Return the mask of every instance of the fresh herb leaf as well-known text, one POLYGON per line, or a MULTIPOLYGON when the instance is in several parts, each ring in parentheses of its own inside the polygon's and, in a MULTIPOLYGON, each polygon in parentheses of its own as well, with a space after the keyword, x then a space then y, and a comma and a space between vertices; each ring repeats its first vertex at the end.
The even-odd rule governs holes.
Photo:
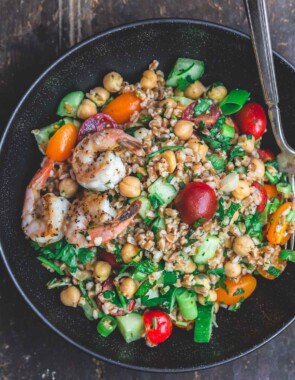
POLYGON ((245 293, 244 289, 242 288, 238 288, 237 291, 236 290, 233 294, 233 296, 239 295, 245 293))
POLYGON ((166 178, 166 182, 168 183, 172 183, 171 182, 175 176, 174 175, 170 175, 166 178))
POLYGON ((114 252, 116 259, 117 262, 120 263, 123 261, 119 245, 116 241, 115 245, 115 249, 114 252))
POLYGON ((226 163, 224 159, 217 157, 219 156, 213 155, 209 155, 208 158, 210 161, 214 169, 217 173, 221 173, 225 171, 225 169, 226 163))
POLYGON ((276 277, 277 277, 281 274, 281 270, 273 266, 270 266, 267 271, 270 274, 276 277))
POLYGON ((79 260, 84 264, 91 262, 95 255, 95 254, 92 250, 85 248, 81 248, 77 250, 77 255, 79 260))
POLYGON ((177 272, 175 271, 167 272, 169 271, 164 270, 162 274, 163 278, 163 283, 164 287, 168 285, 169 285, 173 284, 177 282, 177 272))
POLYGON ((207 271, 207 274, 219 275, 220 276, 224 275, 225 271, 224 268, 217 268, 215 269, 211 269, 207 271))
POLYGON ((205 112, 212 106, 213 102, 211 99, 207 98, 203 98, 199 99, 195 107, 194 108, 194 116, 198 116, 203 113, 205 112))
POLYGON ((223 221, 225 216, 224 204, 224 200, 221 196, 218 200, 218 206, 219 206, 215 214, 215 218, 220 221, 223 221))
MULTIPOLYGON (((153 118, 149 115, 141 113, 139 117, 138 122, 145 124, 149 123, 152 119, 153 118)), ((126 130, 125 128, 124 133, 126 130)))
POLYGON ((150 194, 149 197, 149 199, 154 210, 156 210, 165 203, 162 199, 158 194, 150 194))
POLYGON ((242 149, 239 145, 235 145, 237 146, 234 146, 232 150, 230 152, 229 158, 229 162, 234 161, 232 160, 236 157, 242 157, 246 155, 244 154, 246 154, 244 149, 242 149))
POLYGON ((199 218, 198 220, 193 223, 193 225, 196 229, 197 228, 204 223, 206 219, 204 218, 199 218))

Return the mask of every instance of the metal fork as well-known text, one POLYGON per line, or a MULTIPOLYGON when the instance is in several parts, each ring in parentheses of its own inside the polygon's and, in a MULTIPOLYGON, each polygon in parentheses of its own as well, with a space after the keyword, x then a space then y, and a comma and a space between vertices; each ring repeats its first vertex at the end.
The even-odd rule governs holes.
MULTIPOLYGON (((270 34, 267 12, 265 0, 244 0, 246 10, 249 23, 254 50, 265 101, 268 107, 268 114, 275 139, 281 151, 279 158, 280 168, 288 173, 288 178, 291 185, 294 201, 295 195, 295 151, 287 142, 285 138, 282 126, 280 111, 278 106, 279 100, 275 73, 273 59, 273 55, 270 34)), ((285 247, 294 250, 295 240, 295 234, 292 235, 285 247)))

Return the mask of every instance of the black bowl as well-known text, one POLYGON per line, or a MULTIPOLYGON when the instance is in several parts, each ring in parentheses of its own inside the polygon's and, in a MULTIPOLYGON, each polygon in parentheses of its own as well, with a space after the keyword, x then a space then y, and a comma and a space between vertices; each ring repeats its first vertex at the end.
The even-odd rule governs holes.
MULTIPOLYGON (((59 291, 48 291, 44 284, 53 276, 41 267, 20 228, 20 217, 25 187, 40 164, 41 157, 30 131, 34 128, 38 128, 56 120, 55 111, 60 98, 67 92, 77 89, 87 90, 100 83, 104 74, 112 70, 118 71, 130 82, 139 80, 141 73, 154 58, 159 60, 161 69, 168 73, 177 57, 191 57, 205 60, 205 74, 202 80, 206 85, 216 81, 223 81, 229 89, 237 87, 251 91, 252 99, 263 103, 262 95, 251 44, 248 37, 234 30, 204 22, 188 20, 162 20, 139 22, 107 31, 76 46, 58 60, 42 74, 25 95, 11 118, 2 140, 0 176, 0 221, 2 253, 7 268, 21 294, 43 321, 67 340, 88 353, 114 364, 147 371, 171 372, 190 371, 205 368, 229 361, 251 351, 271 339, 292 322, 295 314, 295 266, 289 265, 282 276, 274 282, 258 278, 258 288, 237 313, 221 310, 217 317, 218 328, 214 329, 213 339, 210 344, 194 344, 192 333, 175 328, 172 337, 159 347, 151 349, 146 346, 143 340, 126 345, 119 333, 115 333, 107 340, 96 334, 96 323, 85 320, 82 311, 63 307, 59 302, 59 291)), ((293 106, 290 101, 295 87, 295 68, 277 54, 275 63, 281 99, 282 118, 288 140, 292 142, 293 106)), ((272 134, 268 131, 264 145, 277 151, 272 134)))

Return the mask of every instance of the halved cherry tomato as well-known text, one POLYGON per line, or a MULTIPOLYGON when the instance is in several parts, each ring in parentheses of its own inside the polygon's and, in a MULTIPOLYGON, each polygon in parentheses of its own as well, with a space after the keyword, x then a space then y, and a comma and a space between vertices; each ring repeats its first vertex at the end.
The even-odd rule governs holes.
POLYGON ((264 184, 264 188, 267 194, 268 199, 275 198, 279 197, 278 196, 278 192, 275 185, 268 184, 264 184))
POLYGON ((271 217, 271 220, 268 227, 266 236, 268 241, 272 244, 285 244, 288 240, 290 236, 291 235, 285 235, 285 233, 289 223, 287 222, 285 217, 283 215, 286 211, 292 207, 292 203, 291 202, 287 202, 279 206, 279 207, 271 217))
POLYGON ((270 150, 264 149, 257 149, 257 151, 261 160, 264 162, 271 161, 271 160, 275 160, 275 157, 274 152, 273 154, 270 150))
POLYGON ((201 182, 191 182, 186 185, 178 194, 175 200, 175 207, 179 213, 181 218, 185 223, 190 224, 194 223, 199 219, 203 218, 207 220, 211 219, 216 211, 217 207, 217 200, 216 195, 214 191, 210 186, 205 183, 201 182))
POLYGON ((46 153, 47 156, 56 161, 65 161, 71 154, 77 140, 77 131, 74 125, 70 123, 66 123, 59 129, 55 133, 50 139, 47 146, 46 153))
POLYGON ((257 210, 259 213, 263 212, 266 206, 266 205, 268 198, 267 193, 264 187, 259 182, 255 181, 252 185, 254 187, 259 191, 261 199, 261 201, 257 208, 257 210))
POLYGON ((217 302, 221 302, 227 305, 235 304, 241 301, 241 299, 246 299, 252 294, 256 287, 257 281, 255 277, 249 274, 248 274, 240 278, 239 282, 236 282, 228 278, 224 281, 227 291, 221 287, 216 290, 217 294, 217 302))
MULTIPOLYGON (((275 252, 273 256, 272 254, 272 259, 271 266, 275 267, 276 269, 280 270, 281 274, 284 271, 287 265, 287 263, 286 261, 279 258, 279 255, 281 250, 279 249, 280 250, 275 250, 275 252)), ((257 269, 257 270, 261 276, 262 276, 267 279, 272 280, 276 279, 278 277, 276 276, 275 276, 262 269, 258 268, 257 269)), ((264 248, 261 249, 262 253, 264 248)))
POLYGON ((141 107, 140 106, 141 100, 136 96, 134 92, 126 93, 120 95, 112 101, 104 108, 103 112, 108 115, 112 117, 118 124, 123 124, 129 121, 132 114, 136 111, 140 111, 141 107))
POLYGON ((168 314, 160 310, 155 310, 151 311, 148 311, 143 314, 143 319, 146 331, 148 341, 153 344, 158 344, 163 342, 168 339, 172 332, 172 322, 168 314))
POLYGON ((266 115, 264 110, 261 105, 257 103, 252 102, 247 104, 235 115, 235 119, 239 127, 240 131, 244 134, 249 134, 253 135, 256 139, 260 138, 266 130, 267 122, 266 115))

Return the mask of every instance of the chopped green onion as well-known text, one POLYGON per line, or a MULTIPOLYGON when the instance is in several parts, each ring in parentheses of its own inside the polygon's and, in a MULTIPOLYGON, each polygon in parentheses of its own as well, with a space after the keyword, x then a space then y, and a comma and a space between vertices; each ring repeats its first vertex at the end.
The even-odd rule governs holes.
POLYGON ((167 147, 163 147, 159 149, 159 150, 152 153, 148 155, 148 161, 152 159, 155 156, 162 153, 163 152, 167 150, 174 150, 181 149, 185 149, 185 147, 183 146, 165 146, 167 147))
POLYGON ((289 250, 282 250, 279 256, 281 258, 279 259, 290 261, 294 263, 295 263, 295 251, 289 250))
POLYGON ((278 180, 278 178, 274 176, 270 173, 267 171, 265 171, 265 175, 268 179, 271 184, 276 184, 278 180))
POLYGON ((180 321, 176 320, 175 323, 175 325, 185 327, 187 327, 188 323, 183 321, 180 321))
POLYGON ((56 265, 50 261, 45 258, 41 256, 38 256, 37 259, 48 267, 52 269, 57 273, 60 275, 64 275, 64 272, 56 265))
POLYGON ((247 91, 238 89, 233 89, 220 104, 220 107, 224 115, 230 115, 239 111, 244 105, 248 99, 250 95, 251 94, 247 91))
POLYGON ((166 178, 166 182, 168 183, 172 183, 171 182, 175 176, 174 175, 170 175, 166 178))
POLYGON ((100 335, 104 337, 108 337, 116 328, 117 327, 117 323, 116 319, 111 316, 104 316, 99 322, 97 326, 97 331, 100 335))
POLYGON ((286 218, 287 223, 288 222, 292 222, 295 217, 295 210, 291 210, 288 214, 286 218))
POLYGON ((226 138, 233 138, 235 134, 235 130, 234 127, 229 126, 225 124, 222 127, 221 131, 222 135, 226 138))
POLYGON ((288 183, 278 183, 276 186, 278 192, 282 193, 283 194, 287 194, 291 193, 291 185, 288 183))
POLYGON ((147 276, 147 274, 140 271, 135 271, 132 277, 136 280, 139 281, 143 281, 147 276))

